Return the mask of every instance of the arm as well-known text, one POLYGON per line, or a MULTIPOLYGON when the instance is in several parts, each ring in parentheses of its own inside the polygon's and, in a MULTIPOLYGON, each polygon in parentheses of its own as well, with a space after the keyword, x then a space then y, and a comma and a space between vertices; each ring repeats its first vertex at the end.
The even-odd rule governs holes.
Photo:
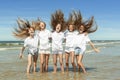
POLYGON ((23 53, 25 49, 25 47, 22 47, 20 54, 19 55, 20 60, 23 56, 23 53))
POLYGON ((66 43, 66 39, 65 37, 63 42, 66 43))
POLYGON ((94 51, 98 53, 99 51, 100 53, 99 49, 95 48, 94 44, 90 41, 89 42, 90 46, 94 49, 94 51))
POLYGON ((48 38, 50 43, 52 43, 52 34, 53 33, 49 32, 49 37, 48 38))
POLYGON ((49 37, 49 42, 52 43, 52 37, 49 37))

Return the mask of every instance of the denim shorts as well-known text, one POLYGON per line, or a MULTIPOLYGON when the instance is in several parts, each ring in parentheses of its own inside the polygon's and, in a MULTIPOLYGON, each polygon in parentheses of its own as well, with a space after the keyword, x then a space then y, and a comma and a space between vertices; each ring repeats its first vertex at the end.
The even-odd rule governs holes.
POLYGON ((27 53, 33 55, 38 55, 38 51, 37 51, 33 53, 29 52, 27 53))
POLYGON ((79 47, 75 47, 75 55, 79 55, 81 52, 81 48, 79 47))

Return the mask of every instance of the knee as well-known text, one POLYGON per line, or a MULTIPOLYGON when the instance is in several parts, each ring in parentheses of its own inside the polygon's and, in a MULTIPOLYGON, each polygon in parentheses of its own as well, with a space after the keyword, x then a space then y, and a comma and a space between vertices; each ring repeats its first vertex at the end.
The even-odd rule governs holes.
POLYGON ((45 64, 48 65, 48 63, 45 64))
POLYGON ((60 65, 64 64, 62 63, 64 62, 60 62, 60 65))
POLYGON ((44 64, 44 61, 39 62, 42 64, 44 64))
POLYGON ((83 63, 81 62, 76 63, 79 65, 80 65, 83 63))
POLYGON ((66 62, 66 66, 67 65, 70 63, 66 62))
POLYGON ((36 64, 38 63, 34 63, 34 66, 38 65, 36 64))
POLYGON ((54 65, 56 65, 58 64, 54 62, 54 65))
POLYGON ((74 61, 72 61, 71 64, 74 64, 74 61))
POLYGON ((33 64, 30 62, 29 61, 28 66, 31 66, 33 64))

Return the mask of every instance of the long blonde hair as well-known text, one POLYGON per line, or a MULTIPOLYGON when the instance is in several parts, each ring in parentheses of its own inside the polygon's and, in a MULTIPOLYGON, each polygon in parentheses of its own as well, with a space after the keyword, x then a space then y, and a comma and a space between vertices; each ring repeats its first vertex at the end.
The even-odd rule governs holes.
POLYGON ((17 29, 15 26, 13 33, 13 34, 16 38, 23 39, 24 39, 29 36, 29 29, 32 28, 34 29, 35 31, 34 27, 32 27, 32 26, 28 20, 23 20, 19 18, 15 21, 17 21, 17 26, 18 24, 17 29))

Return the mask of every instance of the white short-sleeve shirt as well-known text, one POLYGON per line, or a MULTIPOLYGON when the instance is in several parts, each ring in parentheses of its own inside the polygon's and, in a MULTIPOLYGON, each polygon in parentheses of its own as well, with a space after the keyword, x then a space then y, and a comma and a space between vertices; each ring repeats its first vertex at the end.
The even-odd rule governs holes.
POLYGON ((56 31, 52 33, 52 50, 63 50, 63 46, 62 45, 64 37, 64 33, 62 32, 57 33, 56 31))
POLYGON ((69 47, 73 47, 74 45, 75 40, 74 39, 78 32, 77 31, 73 31, 73 32, 68 31, 68 33, 67 31, 65 35, 66 41, 66 46, 69 47))
POLYGON ((50 31, 45 29, 46 30, 40 31, 38 32, 39 42, 39 48, 42 49, 46 49, 50 48, 49 39, 50 35, 51 37, 51 32, 50 31))
POLYGON ((90 40, 88 36, 89 35, 82 34, 78 34, 77 36, 76 34, 75 41, 75 47, 79 47, 83 50, 87 49, 86 48, 86 45, 90 40))
POLYGON ((38 37, 36 36, 32 37, 34 38, 28 37, 26 38, 24 42, 24 47, 28 47, 28 50, 29 52, 34 54, 34 53, 38 51, 38 37))

